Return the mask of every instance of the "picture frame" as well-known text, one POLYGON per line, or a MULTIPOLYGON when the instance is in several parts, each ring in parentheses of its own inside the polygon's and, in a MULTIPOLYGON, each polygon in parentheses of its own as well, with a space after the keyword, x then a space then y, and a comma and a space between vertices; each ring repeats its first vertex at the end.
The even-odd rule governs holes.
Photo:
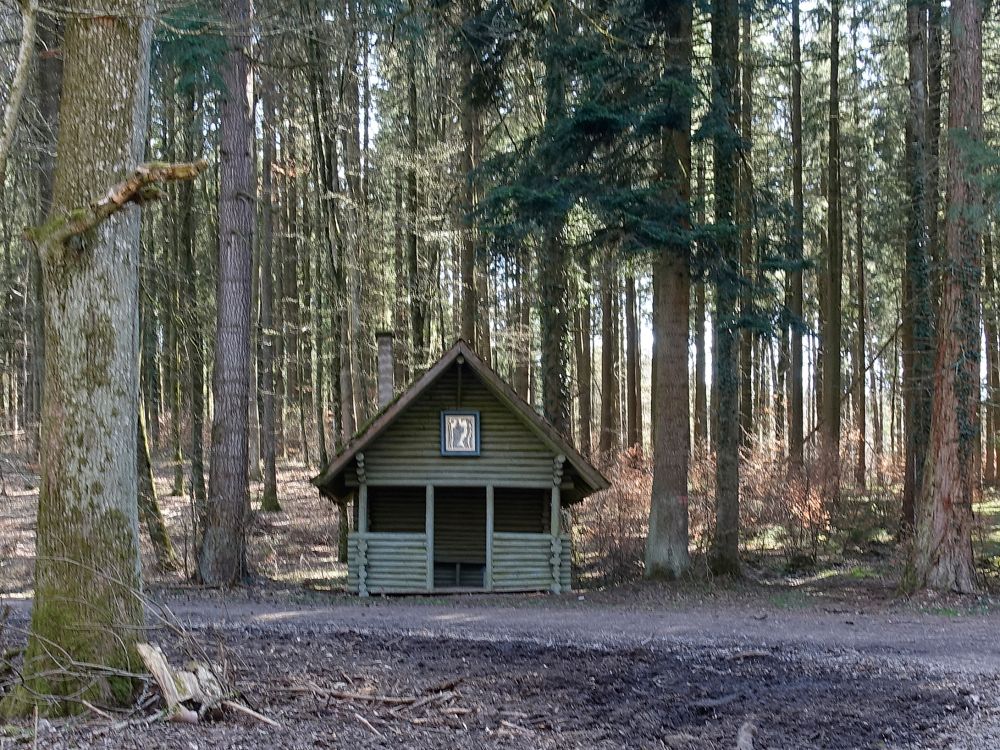
POLYGON ((480 426, 480 414, 478 410, 443 410, 441 414, 440 445, 441 455, 452 457, 466 457, 479 456, 481 451, 480 440, 481 433, 480 426))

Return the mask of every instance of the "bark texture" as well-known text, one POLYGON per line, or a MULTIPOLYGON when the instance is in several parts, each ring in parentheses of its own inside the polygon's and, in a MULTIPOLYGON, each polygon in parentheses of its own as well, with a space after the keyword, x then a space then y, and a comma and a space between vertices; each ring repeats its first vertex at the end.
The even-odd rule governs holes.
MULTIPOLYGON (((139 211, 129 203, 72 233, 44 232, 40 248, 45 300, 46 385, 42 410, 41 477, 36 548, 35 595, 29 643, 24 658, 23 685, 5 700, 6 711, 23 714, 44 695, 54 696, 39 706, 46 713, 67 713, 79 709, 79 698, 123 704, 131 694, 131 681, 108 670, 135 670, 139 662, 133 649, 144 615, 137 593, 141 586, 138 546, 136 427, 138 418, 138 361, 139 211)), ((139 163, 144 142, 152 16, 144 1, 121 0, 105 4, 118 17, 113 24, 87 13, 87 2, 72 3, 66 23, 63 94, 51 216, 62 229, 93 209, 77 209, 89 205, 139 163)))
POLYGON ((713 362, 713 404, 717 404, 716 475, 716 525, 709 563, 716 573, 739 574, 739 461, 740 447, 737 303, 739 296, 739 236, 735 225, 737 202, 737 163, 739 140, 736 125, 736 79, 738 36, 737 4, 735 0, 720 0, 712 8, 712 60, 716 69, 714 99, 718 117, 725 119, 729 127, 719 129, 713 140, 715 179, 715 215, 720 247, 715 269, 716 303, 713 362))
POLYGON ((250 8, 249 0, 224 0, 222 4, 223 20, 228 31, 228 46, 222 66, 221 143, 220 173, 218 305, 213 383, 214 405, 208 497, 198 564, 198 578, 208 585, 236 585, 247 573, 246 550, 246 527, 249 502, 248 402, 250 386, 250 332, 251 264, 255 203, 253 126, 247 97, 250 8))
POLYGON ((674 93, 668 102, 673 126, 665 132, 662 170, 666 191, 667 211, 680 217, 681 230, 674 242, 663 248, 654 262, 653 276, 654 292, 653 328, 655 345, 656 372, 670 375, 658 378, 653 393, 653 481, 650 506, 649 532, 645 552, 645 573, 647 577, 677 578, 689 567, 688 534, 688 466, 690 447, 689 377, 687 363, 690 291, 690 244, 683 230, 690 229, 691 165, 690 122, 691 110, 692 6, 690 0, 672 0, 664 16, 666 23, 666 75, 675 80, 674 93))
POLYGON ((982 138, 982 10, 978 0, 953 0, 951 8, 951 33, 949 131, 947 150, 947 202, 945 250, 938 329, 928 452, 917 510, 917 522, 912 571, 915 586, 973 593, 977 588, 971 541, 973 500, 978 490, 980 327, 980 289, 982 265, 980 228, 982 205, 977 168, 967 149, 982 138))
POLYGON ((803 276, 802 272, 804 228, 802 114, 801 86, 802 80, 801 37, 799 0, 792 0, 792 70, 791 107, 793 219, 791 243, 792 259, 795 264, 791 273, 790 310, 793 319, 791 329, 789 391, 789 457, 793 468, 800 469, 803 465, 804 434, 803 363, 803 276))

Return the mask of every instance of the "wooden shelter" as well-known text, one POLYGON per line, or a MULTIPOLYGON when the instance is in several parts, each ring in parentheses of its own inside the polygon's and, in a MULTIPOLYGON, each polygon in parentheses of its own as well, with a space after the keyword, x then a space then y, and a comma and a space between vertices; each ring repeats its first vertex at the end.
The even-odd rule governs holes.
POLYGON ((564 591, 571 587, 570 539, 562 521, 564 508, 609 485, 607 481, 559 432, 522 399, 461 339, 397 398, 392 400, 392 340, 384 335, 379 340, 379 376, 380 412, 313 481, 323 495, 340 500, 353 500, 354 531, 348 537, 348 588, 360 595, 472 591, 564 591))

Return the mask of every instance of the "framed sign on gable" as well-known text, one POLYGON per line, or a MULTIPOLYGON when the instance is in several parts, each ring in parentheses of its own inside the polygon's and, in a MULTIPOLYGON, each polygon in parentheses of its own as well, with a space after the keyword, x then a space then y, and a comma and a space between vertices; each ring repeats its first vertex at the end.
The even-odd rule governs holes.
POLYGON ((446 410, 441 412, 441 455, 446 456, 480 456, 480 415, 478 411, 462 410, 446 410))

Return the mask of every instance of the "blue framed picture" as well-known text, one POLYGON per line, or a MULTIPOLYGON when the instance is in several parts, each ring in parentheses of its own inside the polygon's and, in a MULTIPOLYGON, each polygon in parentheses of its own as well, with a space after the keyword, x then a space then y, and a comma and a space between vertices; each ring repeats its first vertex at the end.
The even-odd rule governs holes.
POLYGON ((441 456, 480 456, 480 415, 478 411, 460 410, 446 410, 441 412, 441 456))

